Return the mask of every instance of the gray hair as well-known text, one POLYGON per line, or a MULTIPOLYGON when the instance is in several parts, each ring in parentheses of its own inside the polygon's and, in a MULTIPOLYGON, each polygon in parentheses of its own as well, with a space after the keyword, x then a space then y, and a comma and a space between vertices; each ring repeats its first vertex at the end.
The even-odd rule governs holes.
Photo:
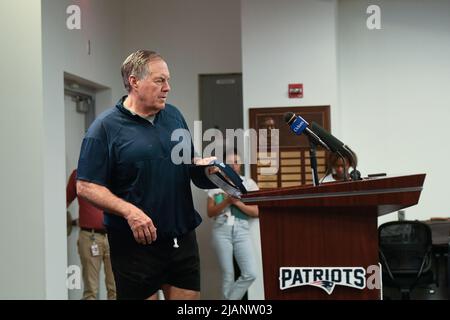
POLYGON ((148 65, 150 61, 159 59, 163 60, 162 56, 156 52, 148 50, 138 50, 127 57, 123 63, 121 68, 121 72, 124 85, 126 90, 129 92, 131 91, 131 86, 129 82, 129 77, 132 75, 138 79, 142 79, 149 75, 150 71, 148 65))

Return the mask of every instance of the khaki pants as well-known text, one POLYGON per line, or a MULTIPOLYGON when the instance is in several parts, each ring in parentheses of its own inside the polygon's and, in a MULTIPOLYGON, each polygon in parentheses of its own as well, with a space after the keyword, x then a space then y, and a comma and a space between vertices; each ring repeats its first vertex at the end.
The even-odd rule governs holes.
POLYGON ((110 301, 116 299, 116 289, 111 265, 108 239, 106 234, 93 233, 84 230, 80 230, 78 242, 78 250, 80 257, 82 268, 82 274, 84 286, 83 300, 90 300, 97 299, 97 297, 99 286, 99 278, 102 261, 104 265, 105 281, 107 292, 107 297, 110 301), (91 247, 94 242, 98 245, 99 255, 94 257, 91 252, 91 247))

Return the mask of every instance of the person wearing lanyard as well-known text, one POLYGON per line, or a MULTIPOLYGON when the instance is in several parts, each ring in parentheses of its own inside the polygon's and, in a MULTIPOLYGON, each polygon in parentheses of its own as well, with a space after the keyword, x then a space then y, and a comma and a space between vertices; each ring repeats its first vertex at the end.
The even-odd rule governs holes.
MULTIPOLYGON (((116 299, 116 288, 110 260, 110 250, 107 235, 103 223, 103 212, 89 203, 89 202, 82 198, 78 198, 79 208, 79 223, 80 230, 77 244, 82 268, 82 275, 84 287, 83 294, 83 300, 93 300, 97 299, 99 288, 99 278, 102 262, 104 266, 105 282, 108 300, 112 300, 116 299)), ((77 198, 76 189, 76 179, 77 171, 75 168, 72 172, 69 178, 66 189, 66 207, 68 208, 73 201, 77 198)))

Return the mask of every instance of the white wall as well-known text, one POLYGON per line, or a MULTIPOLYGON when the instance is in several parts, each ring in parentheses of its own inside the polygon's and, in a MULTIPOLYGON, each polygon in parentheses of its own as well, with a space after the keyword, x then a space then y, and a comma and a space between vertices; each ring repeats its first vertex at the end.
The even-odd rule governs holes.
MULTIPOLYGON (((337 104, 337 69, 336 46, 336 24, 337 8, 336 1, 310 0, 301 1, 281 0, 277 1, 265 0, 244 0, 242 4, 242 46, 244 117, 244 126, 248 129, 248 108, 255 107, 299 106, 331 105, 331 120, 333 132, 339 132, 339 124, 340 110, 337 104), (288 83, 304 83, 304 99, 289 99, 287 93, 288 83)), ((260 276, 249 291, 249 298, 263 299, 262 268, 260 276)), ((259 228, 256 220, 252 228, 254 243, 259 245, 259 228)))
POLYGON ((0 123, 0 144, 2 148, 2 156, 0 168, 0 254, 1 258, 0 271, 0 299, 41 299, 45 297, 45 281, 44 236, 43 163, 43 120, 41 32, 41 5, 38 1, 18 0, 13 1, 0 1, 0 42, 2 46, 0 65, 0 71, 3 76, 0 85, 0 96, 2 100, 0 123))
POLYGON ((121 1, 101 0, 90 1, 50 0, 43 0, 42 20, 43 24, 44 109, 44 127, 45 131, 44 152, 44 186, 46 225, 46 254, 48 282, 46 298, 67 298, 67 289, 65 285, 65 267, 67 263, 65 223, 65 154, 63 73, 67 72, 111 89, 111 92, 102 93, 100 101, 97 101, 98 112, 111 106, 123 93, 120 76, 121 54, 121 1), (66 8, 72 4, 78 4, 81 9, 81 30, 70 30, 66 28, 66 8), (91 40, 91 55, 87 53, 87 40, 91 40), (109 101, 105 97, 113 98, 109 101))
MULTIPOLYGON (((162 54, 168 63, 171 74, 171 90, 168 101, 180 108, 193 134, 193 122, 199 119, 199 74, 241 72, 240 7, 240 0, 193 0, 189 1, 171 0, 131 0, 126 2, 125 18, 126 22, 124 33, 124 57, 135 50, 144 48, 155 50, 162 54)), ((210 233, 212 224, 206 213, 206 193, 193 186, 194 205, 202 216, 203 222, 197 230, 197 234, 201 258, 201 294, 203 299, 221 299, 220 280, 221 274, 215 253, 210 245, 210 233)))
POLYGON ((248 128, 248 107, 300 106, 331 105, 331 117, 333 128, 339 124, 335 121, 339 116, 339 110, 337 106, 336 24, 336 1, 310 0, 299 1, 283 0, 278 1, 264 0, 244 0, 242 4, 242 46, 244 105, 244 123, 248 128), (289 83, 304 83, 304 99, 289 99, 287 91, 289 83))
MULTIPOLYGON (((2 74, 6 75, 0 87, 2 100, 1 134, 3 153, 1 172, 2 187, 1 194, 0 252, 3 262, 0 267, 0 298, 17 299, 67 299, 66 276, 65 272, 67 263, 66 248, 65 195, 65 168, 63 71, 68 72, 111 88, 114 100, 122 94, 122 86, 120 82, 121 45, 120 30, 121 1, 117 0, 75 1, 46 0, 40 1, 0 1, 0 23, 2 50, 0 62, 2 74), (82 6, 82 30, 70 31, 66 29, 66 6, 77 3, 82 6), (86 39, 92 39, 93 55, 87 56, 85 46, 86 39)), ((107 94, 103 94, 101 100, 105 103, 107 94)))
MULTIPOLYGON (((450 174, 447 170, 450 153, 446 141, 449 136, 447 129, 450 116, 450 100, 447 95, 450 84, 450 2, 445 0, 422 1, 418 0, 376 1, 346 0, 339 2, 339 79, 340 105, 342 109, 342 139, 357 152, 360 162, 360 170, 364 173, 386 172, 391 175, 400 174, 427 173, 424 188, 418 205, 405 210, 407 219, 426 219, 433 216, 450 216, 447 183, 450 179, 450 174), (367 30, 366 25, 366 9, 371 4, 379 4, 381 11, 381 30, 367 30)), ((396 215, 390 213, 379 221, 396 219, 396 215)))

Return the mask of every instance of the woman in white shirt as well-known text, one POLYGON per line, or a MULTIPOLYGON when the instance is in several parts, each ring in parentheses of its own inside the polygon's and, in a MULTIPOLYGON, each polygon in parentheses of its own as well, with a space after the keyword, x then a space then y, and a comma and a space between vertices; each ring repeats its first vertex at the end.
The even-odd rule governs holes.
MULTIPOLYGON (((208 216, 214 219, 212 234, 212 243, 217 253, 222 272, 222 290, 223 298, 229 300, 241 300, 249 287, 255 281, 257 270, 257 262, 249 231, 249 219, 258 217, 259 211, 257 205, 247 205, 237 199, 227 196, 222 189, 213 189, 208 191, 208 199, 207 208, 208 216), (235 282, 234 277, 233 252, 241 272, 240 276, 235 282)), ((241 165, 239 156, 236 152, 226 158, 226 163, 231 166, 236 173, 240 174, 241 165)), ((248 191, 254 191, 259 190, 258 186, 252 179, 241 176, 243 184, 248 191)))

